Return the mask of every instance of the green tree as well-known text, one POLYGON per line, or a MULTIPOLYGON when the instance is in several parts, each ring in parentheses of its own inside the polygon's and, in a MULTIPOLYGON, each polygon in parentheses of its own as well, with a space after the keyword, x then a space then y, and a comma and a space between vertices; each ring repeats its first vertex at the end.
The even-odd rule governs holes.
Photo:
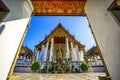
POLYGON ((84 72, 88 70, 88 66, 86 62, 87 61, 83 61, 81 65, 80 66, 81 70, 85 71, 84 72))
POLYGON ((39 62, 40 61, 36 61, 34 62, 33 63, 31 69, 32 71, 33 69, 36 73, 36 70, 39 70, 41 66, 39 62))

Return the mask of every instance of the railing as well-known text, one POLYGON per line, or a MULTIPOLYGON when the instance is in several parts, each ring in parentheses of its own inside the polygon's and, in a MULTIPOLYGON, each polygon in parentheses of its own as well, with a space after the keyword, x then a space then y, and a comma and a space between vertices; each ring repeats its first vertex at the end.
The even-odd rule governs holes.
POLYGON ((31 66, 31 62, 29 61, 18 60, 16 64, 16 66, 31 66))

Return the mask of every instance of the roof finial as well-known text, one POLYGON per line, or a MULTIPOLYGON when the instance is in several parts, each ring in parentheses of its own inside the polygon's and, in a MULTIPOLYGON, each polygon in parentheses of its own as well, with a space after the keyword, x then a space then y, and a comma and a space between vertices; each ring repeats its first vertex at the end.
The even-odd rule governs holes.
POLYGON ((60 23, 61 16, 59 16, 59 17, 59 25, 61 22, 60 23))
POLYGON ((59 25, 60 23, 60 17, 59 19, 59 25))

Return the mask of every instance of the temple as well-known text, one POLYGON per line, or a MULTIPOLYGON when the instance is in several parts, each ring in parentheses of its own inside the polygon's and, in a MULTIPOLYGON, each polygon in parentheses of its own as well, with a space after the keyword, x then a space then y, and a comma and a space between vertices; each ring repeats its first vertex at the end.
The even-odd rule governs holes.
MULTIPOLYGON (((120 35, 120 0, 0 0, 0 48, 0 52, 2 55, 0 57, 0 67, 0 80, 11 80, 13 76, 13 71, 19 54, 25 35, 29 27, 28 27, 32 16, 49 15, 53 15, 51 16, 58 15, 56 16, 65 15, 73 15, 71 16, 79 15, 87 17, 91 31, 95 40, 97 48, 100 53, 101 57, 105 70, 106 76, 102 77, 99 76, 99 80, 120 80, 120 75, 119 77, 120 69, 120 61, 119 63, 120 55, 120 39, 119 41, 120 35)), ((84 76, 86 77, 76 75, 75 76, 74 80, 84 79, 89 80, 87 79, 93 80, 98 80, 95 78, 98 78, 92 76, 92 78, 88 75, 90 77, 84 76), (75 77, 79 76, 78 77, 78 78, 75 77)), ((30 78, 39 80, 40 77, 36 78, 37 76, 30 74, 33 75, 30 78)), ((36 46, 36 51, 41 53, 40 48, 41 47, 36 46)), ((50 49, 51 48, 51 44, 49 40, 48 48, 50 49)), ((46 48, 46 43, 44 43, 43 49, 44 51, 47 47, 46 48)), ((59 47, 58 51, 59 53, 63 53, 59 47)), ((55 50, 55 45, 52 46, 53 50, 55 50)), ((52 42, 55 43, 55 37, 52 42)), ((71 47, 69 43, 70 48, 69 51, 71 50, 71 47)), ((92 56, 90 60, 90 56, 89 59, 90 61, 92 58, 92 56)), ((70 41, 69 38, 68 41, 70 41)), ((42 51, 42 46, 41 49, 42 51)), ((74 51, 75 47, 73 50, 74 51)), ((35 57, 38 58, 40 57, 35 57)), ((58 74, 57 77, 58 79, 58 74)), ((28 75, 27 78, 28 80, 28 75)), ((45 78, 46 80, 46 75, 45 78)), ((18 79, 13 79, 16 80, 18 79)), ((60 79, 63 80, 65 79, 60 79)), ((68 79, 68 75, 67 78, 68 79)))
POLYGON ((89 71, 100 72, 104 72, 105 71, 104 68, 100 55, 100 51, 99 53, 98 48, 97 46, 94 46, 92 47, 86 52, 84 56, 86 61, 87 61, 87 62, 89 66, 89 71))
POLYGON ((15 67, 14 72, 30 72, 31 70, 32 61, 34 61, 34 54, 32 50, 26 46, 23 46, 23 44, 19 54, 15 67))
POLYGON ((83 45, 75 39, 73 35, 72 35, 66 30, 65 29, 60 22, 55 29, 51 31, 51 33, 49 35, 45 36, 45 39, 37 45, 35 47, 36 59, 39 60, 42 64, 42 68, 49 67, 49 66, 45 64, 52 61, 53 61, 57 63, 58 62, 63 62, 64 64, 64 60, 67 59, 71 59, 72 63, 71 61, 70 67, 71 66, 77 69, 78 67, 79 69, 80 63, 78 63, 84 60, 84 50, 85 46, 83 45))

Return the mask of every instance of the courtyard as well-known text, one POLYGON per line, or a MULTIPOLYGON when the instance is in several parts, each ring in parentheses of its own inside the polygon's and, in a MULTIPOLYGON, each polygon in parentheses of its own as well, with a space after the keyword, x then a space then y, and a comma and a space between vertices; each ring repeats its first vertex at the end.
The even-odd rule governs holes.
POLYGON ((88 73, 82 73, 68 74, 47 74, 33 73, 15 73, 12 75, 16 76, 20 76, 20 80, 99 80, 98 76, 104 76, 107 74, 103 73, 97 73, 92 72, 88 73))

